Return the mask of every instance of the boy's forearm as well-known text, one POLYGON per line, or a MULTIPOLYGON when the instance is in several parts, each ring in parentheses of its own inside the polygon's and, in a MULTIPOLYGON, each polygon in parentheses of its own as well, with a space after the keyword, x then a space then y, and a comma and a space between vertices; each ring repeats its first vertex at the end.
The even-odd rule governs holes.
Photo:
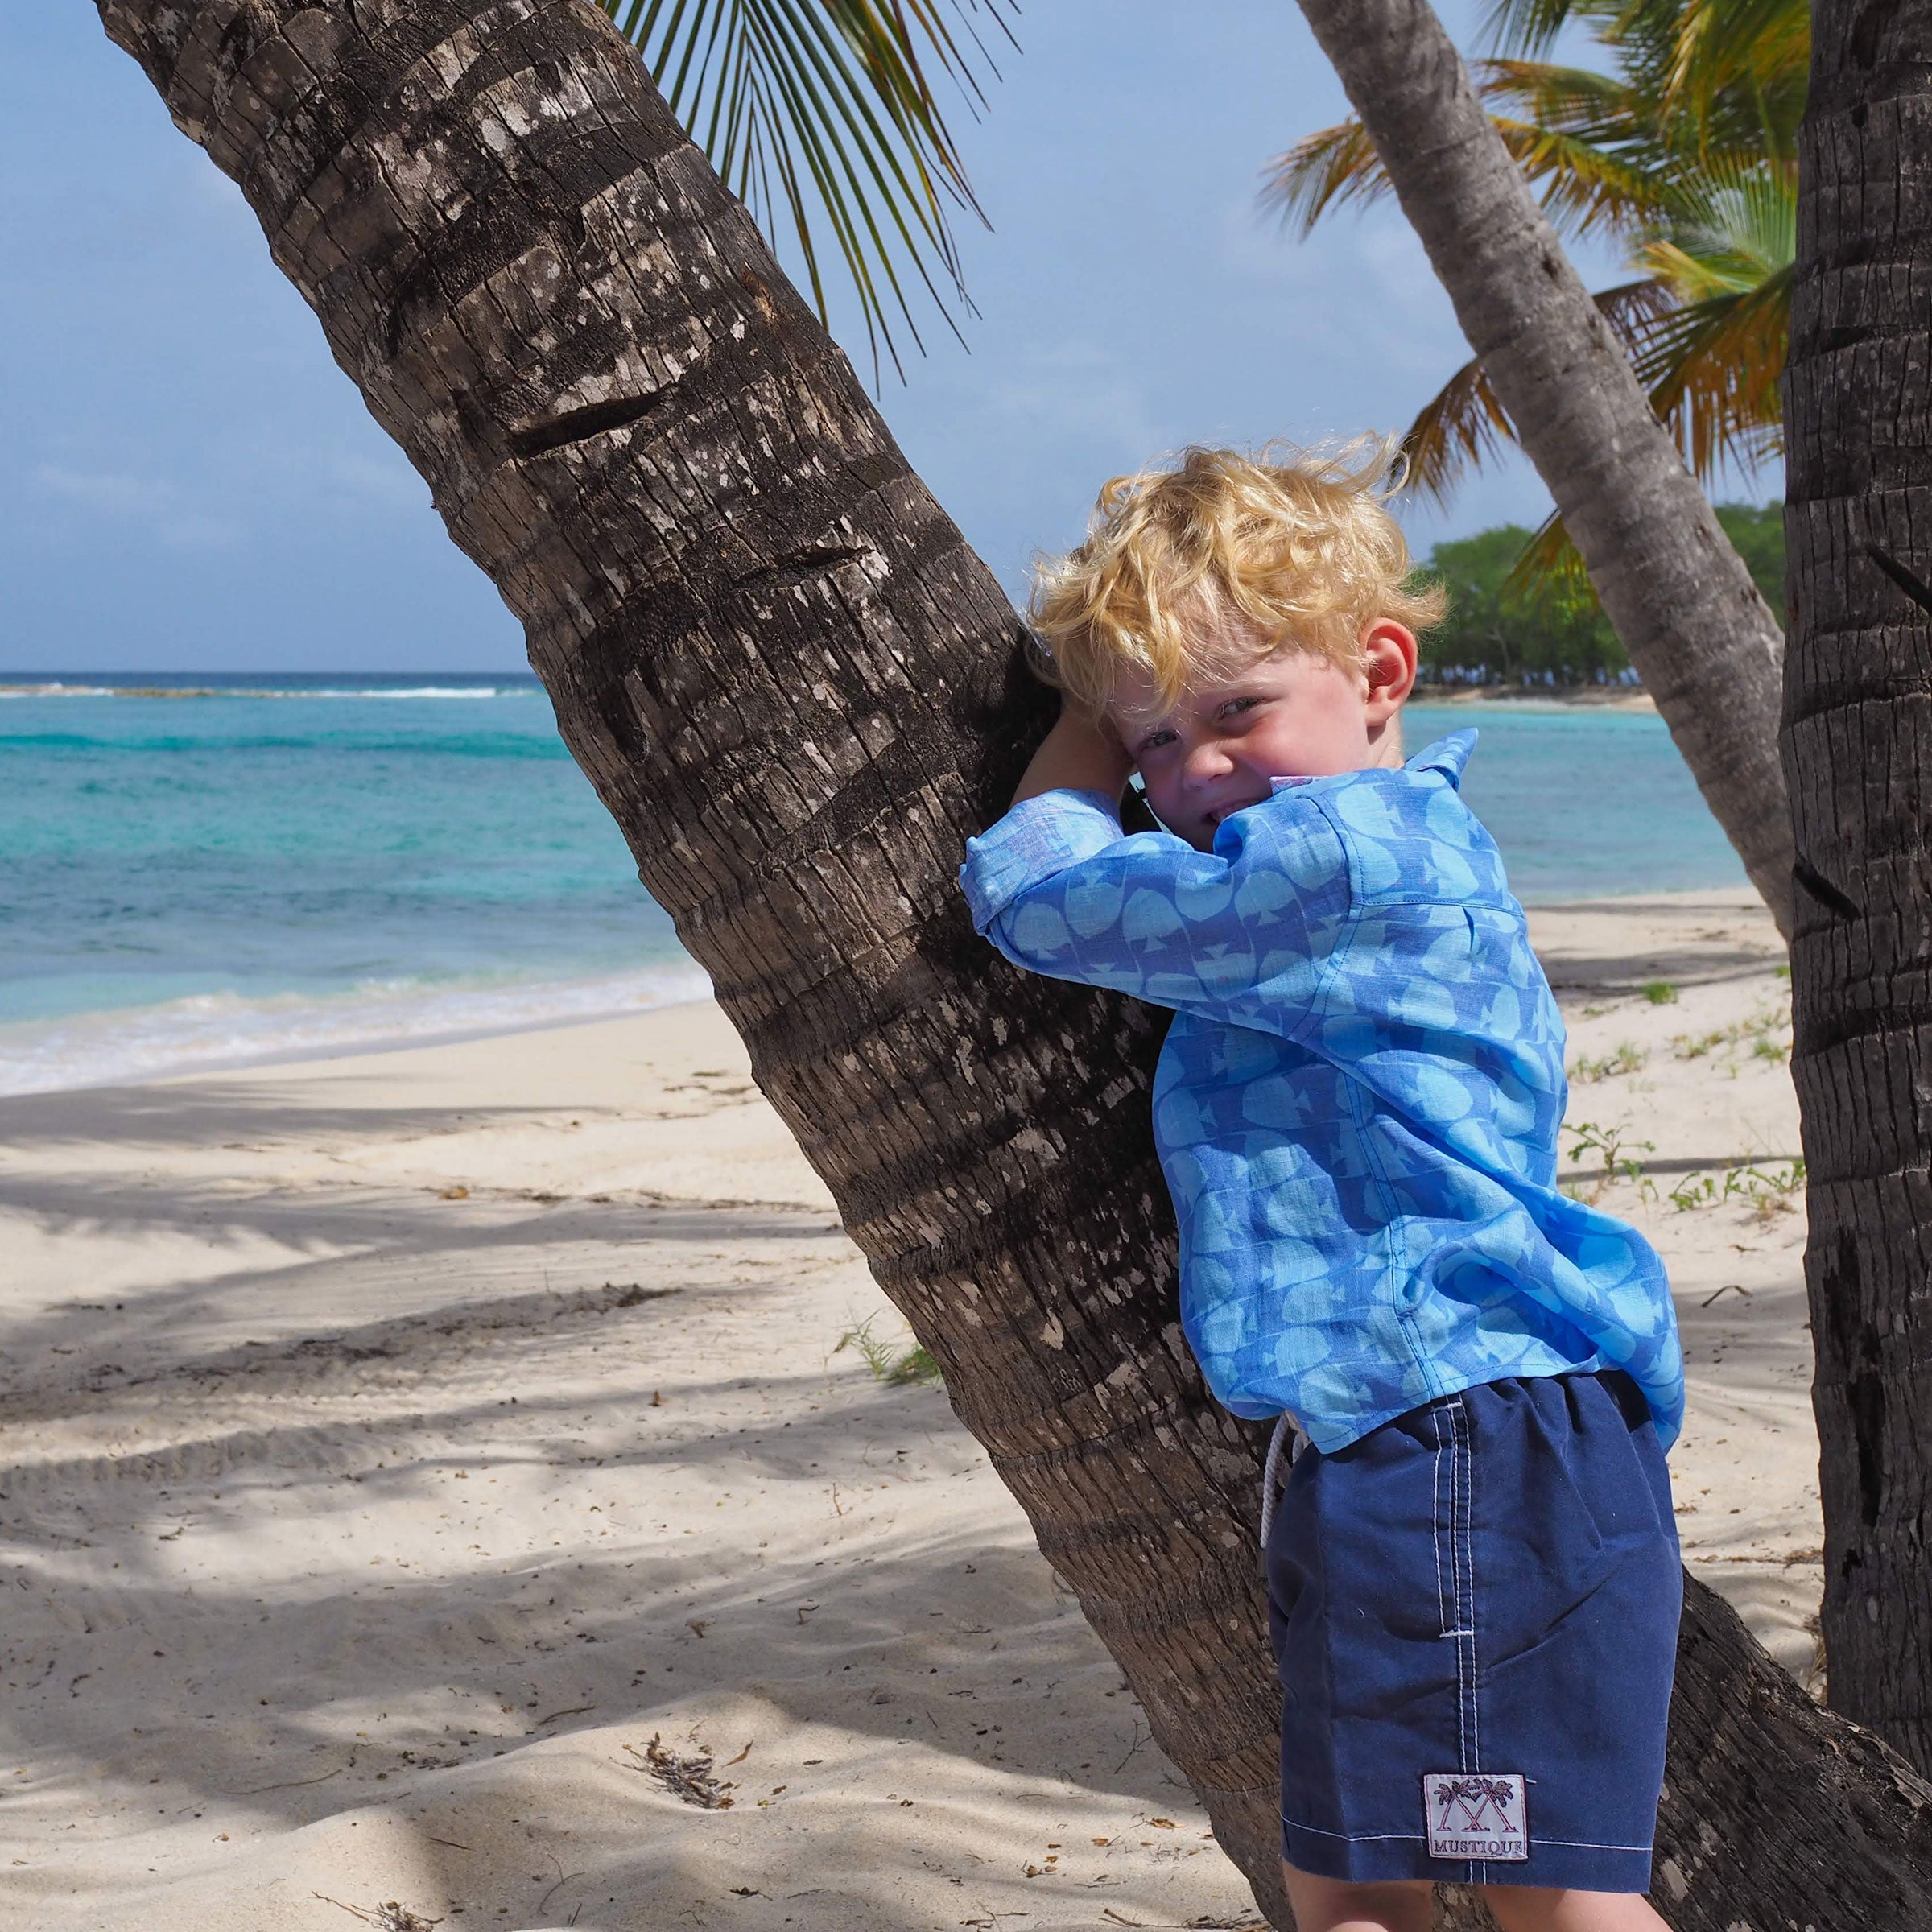
POLYGON ((1015 791, 1013 803, 1057 789, 1100 791, 1117 799, 1132 769, 1132 761, 1111 729, 1063 704, 1060 717, 1034 754, 1015 791))

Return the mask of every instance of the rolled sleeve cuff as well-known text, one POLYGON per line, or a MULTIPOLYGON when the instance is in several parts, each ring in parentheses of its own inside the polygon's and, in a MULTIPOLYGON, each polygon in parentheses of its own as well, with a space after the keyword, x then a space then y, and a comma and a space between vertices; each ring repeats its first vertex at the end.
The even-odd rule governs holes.
POLYGON ((1124 835, 1116 802, 1104 792, 1060 789, 1042 793, 1016 804, 987 832, 968 841, 966 861, 959 875, 976 930, 981 932, 1025 891, 1118 842, 1124 835))

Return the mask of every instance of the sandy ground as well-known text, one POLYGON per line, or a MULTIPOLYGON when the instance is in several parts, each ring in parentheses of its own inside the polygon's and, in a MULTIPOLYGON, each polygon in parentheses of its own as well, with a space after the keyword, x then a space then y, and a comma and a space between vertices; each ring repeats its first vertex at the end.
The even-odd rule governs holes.
POLYGON ((1812 1358, 1802 1269, 1805 1228, 1797 1104, 1789 1075, 1790 989, 1781 944, 1761 902, 1737 891, 1532 911, 1532 931, 1569 1022, 1571 1080, 1563 1179, 1642 1228, 1668 1261, 1686 1358, 1687 1422, 1670 1460, 1686 1563, 1733 1603, 1771 1653, 1816 1691, 1823 1531, 1818 1498, 1816 1433, 1810 1401, 1812 1358))
MULTIPOLYGON (((843 1336, 901 1333, 712 1008, 699 1006, 506 1038, 0 1103, 0 1927, 256 1932, 282 1928, 812 1927, 815 1932, 1246 1925, 1252 1908, 1110 1662, 1033 1550, 1020 1517, 935 1389, 881 1382, 843 1336), (671 1781, 705 1757, 729 1807, 696 1805, 671 1781)), ((1647 1169, 1604 1178, 1601 1149, 1568 1160, 1574 1183, 1641 1221, 1670 1259, 1692 1367, 1692 1420, 1674 1460, 1687 1556, 1795 1670, 1810 1667, 1819 1543, 1801 1271, 1802 1200, 1780 1184, 1798 1144, 1775 938, 1748 898, 1726 894, 1539 912, 1534 923, 1583 1062, 1571 1113, 1647 1169)))

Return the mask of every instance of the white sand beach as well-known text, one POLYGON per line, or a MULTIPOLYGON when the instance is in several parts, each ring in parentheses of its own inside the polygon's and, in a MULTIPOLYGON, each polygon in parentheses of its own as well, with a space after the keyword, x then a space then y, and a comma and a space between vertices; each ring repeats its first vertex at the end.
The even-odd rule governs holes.
MULTIPOLYGON (((708 1005, 509 1037, 0 1102, 0 1681, 6 1684, 0 1927, 124 1932, 346 1932, 356 1924, 625 1932, 687 1926, 857 1932, 1251 1925, 1246 1891, 940 1390, 882 1383, 842 1336, 903 1333, 708 1005), (648 1762, 654 1743, 678 1761, 708 1758, 729 1808, 680 1798, 648 1762)), ((1546 910, 1533 923, 1571 1025, 1572 1118, 1648 1166, 1604 1182, 1604 1203, 1640 1221, 1670 1262, 1690 1361, 1691 1419, 1673 1460, 1686 1555, 1794 1671, 1811 1667, 1820 1542, 1802 1272, 1802 1191, 1781 1185, 1798 1146, 1780 949, 1763 910, 1741 891, 1546 910)), ((1594 1188, 1604 1161, 1591 1154, 1565 1170, 1594 1188)))

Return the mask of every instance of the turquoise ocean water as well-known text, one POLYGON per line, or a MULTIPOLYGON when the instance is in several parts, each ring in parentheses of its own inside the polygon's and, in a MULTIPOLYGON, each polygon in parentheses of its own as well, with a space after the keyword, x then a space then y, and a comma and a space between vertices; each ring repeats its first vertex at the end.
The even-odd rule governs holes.
MULTIPOLYGON (((702 995, 707 983, 639 884, 625 845, 559 741, 547 699, 530 677, 503 675, 27 677, 0 676, 0 1093, 107 1084, 203 1066, 295 1057, 626 1012, 702 995)), ((1654 717, 1624 712, 1415 705, 1411 745, 1473 721, 1483 734, 1466 793, 1502 844, 1517 894, 1529 902, 1742 883, 1742 873, 1654 717)))

